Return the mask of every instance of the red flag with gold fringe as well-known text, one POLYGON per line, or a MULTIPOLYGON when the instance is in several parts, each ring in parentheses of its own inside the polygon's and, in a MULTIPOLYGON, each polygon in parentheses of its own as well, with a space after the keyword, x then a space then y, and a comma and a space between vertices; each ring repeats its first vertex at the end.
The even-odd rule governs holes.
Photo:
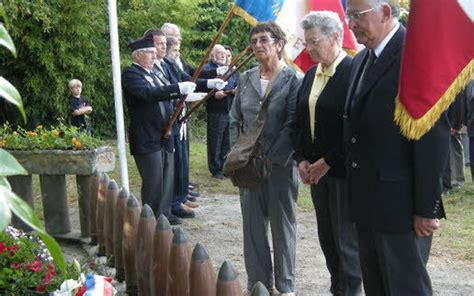
POLYGON ((418 139, 426 133, 432 127, 454 99, 457 93, 465 87, 469 80, 474 67, 474 0, 412 0, 410 6, 410 14, 408 19, 406 40, 402 58, 399 95, 397 99, 395 111, 395 120, 400 127, 402 134, 409 139, 418 139))

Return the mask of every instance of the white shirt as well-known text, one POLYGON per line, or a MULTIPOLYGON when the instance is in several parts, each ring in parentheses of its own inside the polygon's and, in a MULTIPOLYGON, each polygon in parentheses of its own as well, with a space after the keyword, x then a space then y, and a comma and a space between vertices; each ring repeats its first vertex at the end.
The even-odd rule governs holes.
POLYGON ((382 41, 374 50, 376 57, 377 58, 379 57, 386 46, 391 39, 399 28, 401 23, 397 22, 393 29, 390 32, 382 41))

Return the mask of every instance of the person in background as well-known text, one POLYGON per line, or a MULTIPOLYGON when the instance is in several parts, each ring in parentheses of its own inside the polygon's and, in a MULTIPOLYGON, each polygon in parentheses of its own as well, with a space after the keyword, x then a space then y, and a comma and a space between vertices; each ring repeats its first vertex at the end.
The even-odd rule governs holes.
POLYGON ((469 137, 469 144, 470 164, 471 176, 474 184, 474 68, 471 74, 471 79, 465 89, 465 98, 467 109, 467 118, 466 122, 467 128, 467 133, 469 137))
POLYGON ((226 53, 226 64, 228 67, 231 63, 232 61, 232 48, 230 46, 226 45, 224 45, 224 46, 226 53))
POLYGON ((398 0, 347 0, 346 19, 358 42, 366 47, 353 58, 344 116, 344 142, 350 211, 358 232, 359 252, 364 289, 367 296, 394 295, 433 295, 431 281, 426 268, 433 234, 440 226, 438 219, 445 217, 441 194, 441 178, 447 155, 449 128, 446 116, 442 114, 440 118, 430 130, 418 140, 410 140, 404 137, 394 119, 395 102, 398 92, 401 56, 406 29, 398 22, 400 5, 398 0))
POLYGON ((280 61, 282 52, 286 42, 285 32, 274 22, 259 23, 251 29, 249 41, 259 65, 243 73, 238 82, 239 87, 231 108, 229 129, 231 146, 236 143, 240 133, 247 134, 253 129, 264 100, 268 100, 267 114, 261 137, 266 158, 272 162, 271 176, 255 187, 249 188, 239 187, 243 228, 244 252, 245 265, 248 278, 247 288, 249 291, 258 280, 273 293, 273 279, 275 279, 275 288, 284 296, 295 295, 296 217, 295 209, 298 191, 298 180, 295 162, 292 157, 293 153, 292 128, 296 119, 296 96, 301 83, 295 71, 280 61), (269 248, 268 225, 271 227, 273 252, 269 248))
POLYGON ((462 134, 463 126, 465 126, 466 112, 466 104, 464 95, 464 91, 457 94, 453 103, 449 107, 447 111, 447 115, 450 128, 450 139, 448 153, 448 159, 447 159, 443 176, 443 193, 449 193, 453 186, 456 187, 463 187, 465 180, 464 172, 465 173, 463 145, 462 140, 462 134))
POLYGON ((350 221, 349 203, 347 196, 342 139, 343 135, 343 113, 345 100, 347 92, 352 58, 348 56, 342 48, 343 34, 343 27, 337 13, 328 11, 316 11, 306 15, 301 22, 305 37, 306 51, 317 65, 312 67, 306 74, 298 94, 296 120, 294 131, 295 159, 298 164, 300 179, 306 184, 311 185, 311 195, 316 214, 319 241, 326 260, 326 265, 331 276, 331 293, 335 295, 360 295, 362 280, 358 252, 357 235, 355 224, 350 221))
POLYGON ((80 132, 85 132, 90 135, 91 131, 88 115, 92 113, 93 109, 89 101, 85 97, 81 96, 82 90, 82 84, 80 80, 76 79, 71 79, 68 84, 71 94, 69 98, 69 108, 71 112, 72 118, 72 125, 77 127, 80 132))
MULTIPOLYGON (((223 166, 226 156, 229 151, 229 112, 233 101, 238 79, 238 74, 234 73, 227 81, 227 85, 224 89, 219 91, 212 97, 206 101, 207 121, 207 152, 208 168, 214 178, 220 179, 224 179, 223 170, 223 166)), ((211 61, 205 65, 204 70, 212 70, 227 64, 227 55, 224 45, 216 44, 211 52, 211 61)))

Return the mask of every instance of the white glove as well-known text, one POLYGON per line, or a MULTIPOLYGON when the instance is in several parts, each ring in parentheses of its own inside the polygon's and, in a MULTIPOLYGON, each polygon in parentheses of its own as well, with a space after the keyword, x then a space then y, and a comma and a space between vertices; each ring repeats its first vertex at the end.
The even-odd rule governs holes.
POLYGON ((223 76, 228 70, 228 66, 221 66, 217 68, 216 67, 216 72, 218 76, 223 76))
POLYGON ((196 88, 196 84, 193 82, 185 81, 187 82, 182 82, 178 83, 180 93, 183 95, 188 95, 194 92, 195 88, 196 88))
POLYGON ((216 89, 220 90, 224 88, 227 84, 228 83, 222 80, 223 79, 216 78, 215 79, 211 79, 207 80, 207 87, 210 89, 216 88, 216 89))
POLYGON ((193 102, 202 100, 207 94, 208 93, 197 92, 199 93, 192 93, 187 96, 186 101, 187 102, 193 102))

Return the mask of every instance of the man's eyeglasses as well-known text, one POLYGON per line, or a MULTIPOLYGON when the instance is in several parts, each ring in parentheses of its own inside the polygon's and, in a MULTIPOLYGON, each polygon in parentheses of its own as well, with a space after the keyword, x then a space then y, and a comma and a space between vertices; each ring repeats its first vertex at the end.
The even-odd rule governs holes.
POLYGON ((323 37, 318 38, 312 39, 311 39, 304 42, 304 45, 307 47, 317 47, 320 43, 321 40, 323 40, 323 37))
POLYGON ((270 43, 275 39, 271 38, 268 38, 264 37, 259 39, 258 38, 252 39, 250 41, 250 45, 252 46, 256 46, 259 41, 261 45, 266 45, 270 43))
POLYGON ((371 8, 366 10, 360 11, 346 12, 345 19, 348 24, 351 19, 354 23, 355 22, 359 21, 364 14, 369 12, 375 9, 376 8, 371 8))

